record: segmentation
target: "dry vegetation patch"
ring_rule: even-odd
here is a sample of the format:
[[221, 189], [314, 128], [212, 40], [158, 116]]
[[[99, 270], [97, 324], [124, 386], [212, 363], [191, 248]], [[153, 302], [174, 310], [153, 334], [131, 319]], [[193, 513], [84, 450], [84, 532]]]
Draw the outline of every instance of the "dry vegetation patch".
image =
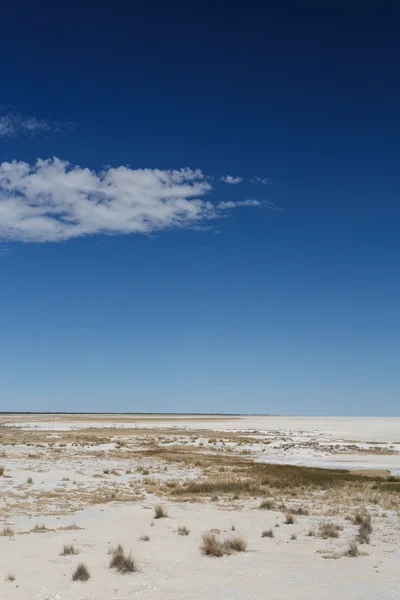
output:
[[110, 563], [110, 568], [115, 568], [119, 573], [124, 574], [135, 572], [137, 570], [131, 553], [128, 556], [120, 544], [116, 549], [112, 551], [112, 557]]

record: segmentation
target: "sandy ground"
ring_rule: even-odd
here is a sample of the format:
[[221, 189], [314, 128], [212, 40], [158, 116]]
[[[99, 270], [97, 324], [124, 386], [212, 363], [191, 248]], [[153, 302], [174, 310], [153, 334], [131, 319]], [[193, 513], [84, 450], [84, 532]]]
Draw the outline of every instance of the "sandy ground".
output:
[[[8, 535], [0, 535], [0, 599], [7, 600], [122, 600], [138, 597], [148, 600], [205, 600], [300, 599], [304, 598], [393, 600], [400, 595], [400, 514], [398, 501], [359, 495], [350, 507], [347, 499], [292, 494], [285, 501], [287, 506], [308, 505], [310, 514], [296, 516], [295, 525], [285, 525], [284, 509], [259, 510], [260, 499], [255, 497], [202, 498], [179, 502], [155, 493], [154, 484], [185, 481], [205, 476], [198, 464], [169, 462], [140, 452], [148, 447], [169, 451], [178, 448], [189, 448], [201, 454], [252, 458], [257, 461], [307, 463], [330, 466], [348, 464], [353, 468], [389, 468], [394, 473], [400, 472], [399, 419], [356, 419], [284, 417], [207, 418], [201, 417], [131, 418], [111, 416], [71, 418], [67, 416], [4, 416], [0, 418], [0, 463], [5, 469], [0, 479], [0, 533], [7, 526], [13, 531]], [[223, 538], [241, 534], [247, 542], [247, 551], [220, 558], [205, 556], [200, 551], [202, 533], [212, 529], [218, 530]], [[372, 516], [373, 528], [371, 543], [360, 546], [361, 556], [354, 558], [344, 556], [358, 529], [349, 516], [358, 505], [366, 508]], [[138, 572], [122, 575], [109, 568], [109, 548], [120, 544], [134, 556]], [[307, 535], [328, 519], [342, 527], [338, 539]], [[81, 560], [87, 565], [92, 578], [86, 583], [72, 581], [72, 571]], [[154, 506], [161, 502], [167, 510], [168, 518], [154, 519]], [[73, 543], [80, 554], [73, 556], [60, 556], [63, 546]], [[184, 525], [190, 529], [189, 536], [178, 535], [177, 528]], [[273, 528], [274, 538], [261, 537], [261, 531]], [[43, 525], [48, 529], [41, 533], [32, 532], [35, 525]], [[74, 524], [80, 529], [61, 529]], [[141, 541], [143, 535], [149, 535], [150, 541]]]

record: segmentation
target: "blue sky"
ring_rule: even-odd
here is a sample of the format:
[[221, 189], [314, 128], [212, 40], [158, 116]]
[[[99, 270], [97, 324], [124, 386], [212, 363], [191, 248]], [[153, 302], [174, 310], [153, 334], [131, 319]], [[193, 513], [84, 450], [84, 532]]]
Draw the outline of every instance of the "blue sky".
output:
[[399, 415], [400, 300], [399, 171], [399, 10], [394, 2], [374, 13], [360, 3], [327, 7], [320, 3], [216, 3], [72, 3], [60, 7], [48, 2], [16, 2], [3, 9], [0, 125], [0, 410], [247, 412], [290, 414]]

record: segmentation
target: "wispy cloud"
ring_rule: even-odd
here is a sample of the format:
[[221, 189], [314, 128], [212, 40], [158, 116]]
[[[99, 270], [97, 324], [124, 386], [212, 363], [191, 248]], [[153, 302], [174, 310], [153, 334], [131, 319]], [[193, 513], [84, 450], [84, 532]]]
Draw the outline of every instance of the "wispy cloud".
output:
[[21, 113], [12, 113], [8, 112], [3, 114], [0, 113], [0, 137], [7, 138], [13, 138], [22, 135], [33, 137], [44, 133], [57, 132], [67, 129], [71, 129], [74, 124], [64, 121], [54, 121], [46, 119], [39, 119], [35, 117], [25, 115]]
[[0, 240], [39, 242], [61, 241], [82, 236], [102, 233], [113, 234], [151, 233], [174, 227], [204, 227], [207, 221], [221, 217], [227, 210], [242, 206], [253, 207], [261, 206], [258, 200], [227, 201], [216, 204], [205, 198], [212, 190], [211, 180], [200, 171], [186, 168], [180, 170], [134, 169], [125, 166], [109, 167], [100, 172], [72, 165], [66, 161], [55, 158], [45, 160], [39, 159], [32, 165], [25, 162], [3, 162], [0, 166]]
[[231, 209], [237, 207], [260, 207], [263, 203], [264, 202], [254, 199], [246, 199], [244, 200], [235, 202], [233, 201], [223, 201], [218, 204], [218, 208], [223, 209]]
[[254, 185], [271, 185], [272, 183], [270, 179], [268, 178], [256, 176], [252, 176], [254, 177], [251, 177], [250, 182]]
[[238, 184], [242, 182], [243, 180], [243, 178], [239, 177], [235, 177], [230, 175], [226, 175], [221, 177], [221, 180], [229, 184]]

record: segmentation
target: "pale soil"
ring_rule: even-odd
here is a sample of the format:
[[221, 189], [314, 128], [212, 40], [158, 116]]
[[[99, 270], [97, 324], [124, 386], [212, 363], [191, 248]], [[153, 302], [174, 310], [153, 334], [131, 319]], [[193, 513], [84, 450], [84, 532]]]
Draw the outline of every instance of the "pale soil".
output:
[[[217, 498], [193, 497], [188, 501], [165, 491], [164, 485], [221, 474], [193, 458], [176, 462], [172, 456], [182, 448], [195, 456], [241, 457], [270, 462], [312, 462], [334, 466], [350, 461], [350, 467], [368, 469], [387, 468], [400, 473], [399, 432], [391, 420], [357, 420], [352, 431], [352, 420], [279, 417], [211, 418], [191, 421], [188, 416], [121, 420], [111, 415], [73, 418], [66, 416], [0, 416], [0, 464], [6, 469], [0, 479], [0, 534], [5, 526], [12, 527], [13, 536], [0, 536], [0, 598], [6, 600], [124, 600], [137, 597], [149, 600], [240, 600], [267, 599], [276, 600], [320, 598], [324, 600], [354, 599], [391, 600], [400, 596], [400, 494], [380, 494], [361, 486], [353, 493], [346, 488], [324, 492], [303, 490], [272, 491], [277, 505], [284, 501], [286, 508], [267, 510], [258, 509], [262, 497], [230, 494]], [[201, 534], [210, 529], [219, 529], [222, 536], [242, 535], [249, 545], [246, 552], [220, 558], [203, 556], [200, 550]], [[343, 556], [358, 529], [349, 518], [359, 506], [368, 510], [372, 517], [371, 543], [358, 546], [363, 555], [353, 559]], [[139, 571], [124, 576], [109, 569], [108, 548], [121, 544], [134, 555]], [[315, 530], [328, 519], [344, 528], [336, 540], [307, 535], [310, 528]], [[92, 576], [87, 583], [71, 581], [73, 567], [84, 560]], [[305, 507], [310, 515], [297, 515], [295, 525], [285, 525], [284, 510]], [[160, 502], [168, 509], [169, 518], [154, 520], [153, 506]], [[80, 555], [59, 556], [64, 544], [74, 543]], [[190, 536], [178, 536], [177, 527], [185, 525], [190, 529]], [[261, 538], [261, 531], [273, 527], [275, 538]], [[33, 533], [33, 526], [43, 524], [52, 531]], [[83, 529], [59, 530], [73, 523]], [[151, 536], [147, 543], [138, 539], [144, 534]], [[20, 423], [23, 429], [1, 426]], [[7, 581], [8, 574], [15, 574], [15, 581]]]

